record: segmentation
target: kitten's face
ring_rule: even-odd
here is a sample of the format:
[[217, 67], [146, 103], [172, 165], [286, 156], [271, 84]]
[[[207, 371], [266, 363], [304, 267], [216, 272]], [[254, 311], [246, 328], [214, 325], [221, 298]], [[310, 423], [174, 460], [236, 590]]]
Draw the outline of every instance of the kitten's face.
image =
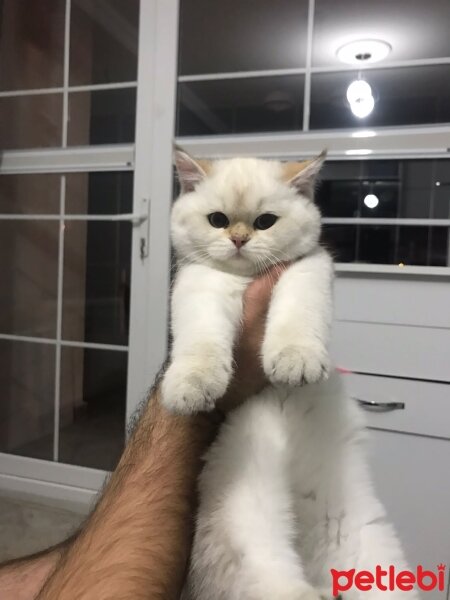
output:
[[320, 213], [311, 200], [314, 179], [324, 157], [305, 163], [288, 163], [284, 165], [276, 161], [242, 158], [214, 161], [195, 161], [183, 152], [177, 151], [176, 162], [182, 188], [182, 193], [175, 203], [172, 213], [172, 239], [178, 257], [189, 262], [205, 263], [220, 269], [246, 275], [253, 275], [278, 262], [294, 260], [309, 252], [317, 245], [320, 233]]

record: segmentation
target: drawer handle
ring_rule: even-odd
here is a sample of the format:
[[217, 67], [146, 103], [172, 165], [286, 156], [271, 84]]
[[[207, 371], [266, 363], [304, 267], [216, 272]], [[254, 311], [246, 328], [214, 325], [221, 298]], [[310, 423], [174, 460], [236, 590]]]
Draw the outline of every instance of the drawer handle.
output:
[[405, 409], [405, 402], [385, 402], [369, 401], [358, 398], [354, 398], [363, 409], [376, 412], [387, 412], [395, 410], [401, 410]]

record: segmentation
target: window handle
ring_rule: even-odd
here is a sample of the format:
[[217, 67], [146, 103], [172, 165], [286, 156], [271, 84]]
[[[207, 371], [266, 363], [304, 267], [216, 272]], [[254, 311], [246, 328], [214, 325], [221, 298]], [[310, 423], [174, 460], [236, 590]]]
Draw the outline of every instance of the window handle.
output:
[[356, 400], [361, 407], [366, 410], [376, 412], [387, 412], [397, 410], [401, 410], [405, 409], [405, 402], [381, 402], [364, 400], [359, 398], [352, 398]]

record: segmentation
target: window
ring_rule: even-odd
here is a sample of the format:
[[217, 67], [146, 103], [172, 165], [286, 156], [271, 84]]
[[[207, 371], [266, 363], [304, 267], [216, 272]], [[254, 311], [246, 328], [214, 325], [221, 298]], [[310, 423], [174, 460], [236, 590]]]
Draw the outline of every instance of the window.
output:
[[449, 258], [450, 244], [449, 234], [450, 200], [450, 160], [395, 160], [383, 161], [369, 160], [365, 161], [341, 161], [326, 163], [316, 197], [323, 216], [323, 241], [332, 251], [339, 262], [432, 266], [450, 266]]
[[[281, 159], [308, 158], [328, 146], [329, 153], [317, 199], [323, 214], [323, 238], [338, 262], [347, 263], [436, 267], [449, 266], [450, 178], [448, 154], [450, 130], [450, 4], [445, 0], [433, 0], [426, 5], [415, 0], [379, 0], [341, 0], [338, 8], [333, 0], [297, 1], [268, 2], [226, 3], [207, 1], [181, 0], [179, 73], [178, 84], [177, 131], [179, 143], [198, 156], [256, 155]], [[352, 65], [342, 61], [337, 53], [345, 43], [363, 38], [381, 40], [387, 44], [387, 55], [379, 62], [372, 62], [372, 56], [354, 55]], [[364, 117], [355, 116], [346, 97], [349, 85], [360, 78], [370, 85], [375, 108]], [[359, 160], [349, 160], [349, 154], [360, 154]]]
[[[450, 6], [446, 0], [433, 0], [432, 5], [409, 0], [372, 2], [368, 0], [342, 0], [337, 11], [333, 0], [316, 0], [313, 15], [308, 15], [308, 1], [282, 0], [275, 8], [271, 2], [227, 2], [226, 11], [218, 0], [208, 1], [181, 0], [178, 135], [183, 136], [232, 133], [334, 129], [364, 126], [384, 127], [450, 122]], [[340, 61], [336, 53], [345, 43], [362, 38], [384, 40], [390, 49], [386, 59], [379, 63], [360, 61], [354, 68]], [[365, 79], [372, 88], [375, 106], [371, 114], [362, 121], [351, 112], [346, 96], [347, 89], [352, 80]]]
[[[0, 298], [0, 340], [5, 361], [2, 368], [8, 367], [3, 378], [2, 424], [8, 434], [3, 436], [0, 450], [15, 454], [62, 461], [95, 468], [112, 469], [124, 442], [131, 256], [131, 222], [119, 219], [132, 207], [133, 174], [125, 171], [79, 173], [62, 175], [46, 174], [0, 175], [0, 202], [3, 212], [0, 216], [0, 276], [2, 283]], [[56, 420], [58, 431], [54, 430], [55, 410], [59, 411]], [[55, 403], [55, 381], [59, 384]], [[46, 400], [37, 402], [36, 394]], [[21, 426], [27, 422], [27, 431]]]
[[[0, 39], [0, 108], [3, 149], [52, 148], [69, 145], [132, 143], [134, 139], [134, 124], [136, 109], [136, 88], [139, 0], [105, 0], [100, 3], [93, 0], [44, 0], [37, 2], [30, 0], [6, 0], [1, 4]], [[66, 6], [70, 6], [69, 35], [65, 36]], [[67, 54], [70, 67], [64, 72], [64, 59]]]
[[[135, 128], [139, 1], [47, 0], [6, 0], [1, 4], [0, 67], [0, 111], [2, 122], [2, 148], [7, 151], [0, 181], [0, 344], [3, 399], [0, 410], [1, 452], [101, 469], [113, 469], [124, 445], [129, 335], [132, 246], [133, 178], [131, 167], [133, 147], [126, 151], [115, 145], [134, 144]], [[94, 146], [107, 146], [105, 153], [97, 152]]]

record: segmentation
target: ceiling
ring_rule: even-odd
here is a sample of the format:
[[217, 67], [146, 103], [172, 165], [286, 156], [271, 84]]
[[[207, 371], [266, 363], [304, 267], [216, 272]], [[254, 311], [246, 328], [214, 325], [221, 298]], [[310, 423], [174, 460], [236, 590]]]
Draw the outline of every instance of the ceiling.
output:
[[[182, 0], [180, 19], [180, 74], [185, 75], [267, 69], [300, 68], [305, 66], [306, 50], [308, 0], [226, 0]], [[312, 64], [316, 66], [343, 66], [336, 57], [336, 51], [343, 44], [354, 39], [369, 38], [383, 39], [392, 45], [392, 52], [384, 62], [450, 57], [450, 0], [341, 0], [316, 0]]]

